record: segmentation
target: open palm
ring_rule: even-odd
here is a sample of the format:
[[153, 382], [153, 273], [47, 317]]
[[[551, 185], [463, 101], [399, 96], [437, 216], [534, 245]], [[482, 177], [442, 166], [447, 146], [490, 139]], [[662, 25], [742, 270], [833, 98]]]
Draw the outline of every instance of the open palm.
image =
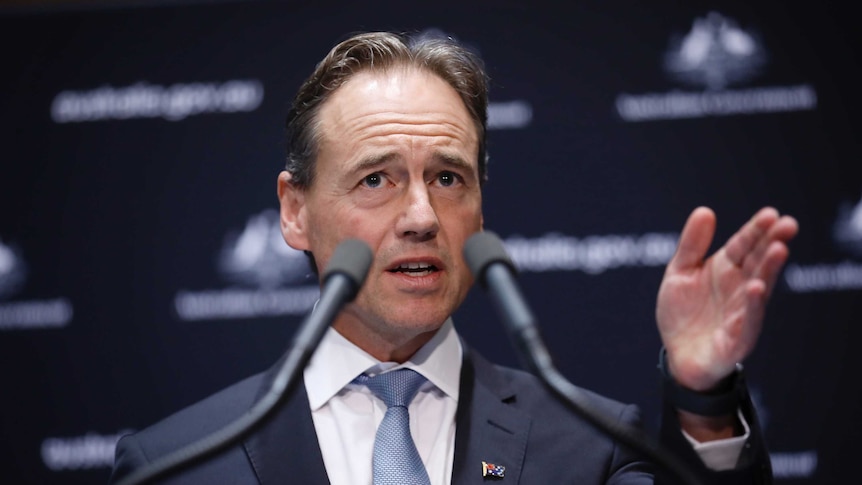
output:
[[766, 305], [778, 275], [788, 256], [787, 244], [798, 232], [797, 222], [791, 216], [780, 216], [776, 210], [768, 207], [760, 210], [714, 254], [705, 258], [715, 233], [716, 219], [713, 210], [700, 206], [691, 213], [683, 229], [677, 251], [668, 265], [658, 294], [656, 314], [659, 331], [668, 356], [668, 364], [673, 377], [683, 386], [699, 391], [708, 390], [733, 371], [737, 362], [741, 362], [753, 349], [761, 330]]

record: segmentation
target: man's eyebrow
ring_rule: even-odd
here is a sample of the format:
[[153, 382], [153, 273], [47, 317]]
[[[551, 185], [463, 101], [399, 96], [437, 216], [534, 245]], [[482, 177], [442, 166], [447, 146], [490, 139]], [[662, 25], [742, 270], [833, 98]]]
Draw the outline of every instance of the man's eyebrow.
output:
[[445, 165], [467, 171], [472, 173], [476, 168], [475, 166], [464, 159], [462, 157], [453, 155], [439, 153], [435, 154], [435, 158], [440, 162]]
[[370, 156], [359, 160], [358, 162], [352, 165], [349, 169], [352, 172], [363, 172], [377, 168], [395, 159], [398, 155], [395, 153], [389, 153], [387, 154]]
[[[397, 153], [392, 152], [380, 155], [374, 155], [363, 158], [351, 165], [348, 169], [350, 173], [360, 173], [377, 169], [399, 158]], [[469, 173], [473, 173], [478, 169], [473, 165], [460, 156], [442, 153], [436, 153], [433, 158], [441, 165]]]

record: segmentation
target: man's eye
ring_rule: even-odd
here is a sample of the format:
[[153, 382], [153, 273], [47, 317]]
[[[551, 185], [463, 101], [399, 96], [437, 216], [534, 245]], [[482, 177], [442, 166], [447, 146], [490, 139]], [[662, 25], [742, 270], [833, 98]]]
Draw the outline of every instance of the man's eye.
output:
[[454, 185], [457, 181], [457, 177], [454, 173], [450, 172], [442, 172], [438, 177], [439, 182], [442, 186], [446, 187]]
[[382, 177], [380, 173], [372, 173], [363, 178], [363, 184], [370, 188], [376, 188], [381, 186], [383, 181]]

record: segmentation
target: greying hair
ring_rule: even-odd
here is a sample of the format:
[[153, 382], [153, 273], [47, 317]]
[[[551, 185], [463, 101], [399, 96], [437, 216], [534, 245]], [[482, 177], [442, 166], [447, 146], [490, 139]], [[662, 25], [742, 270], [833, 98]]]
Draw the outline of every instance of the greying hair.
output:
[[287, 136], [288, 150], [286, 170], [291, 173], [293, 183], [300, 188], [307, 188], [314, 182], [315, 162], [321, 137], [318, 112], [329, 97], [355, 74], [368, 70], [382, 71], [394, 66], [410, 66], [426, 70], [437, 75], [454, 88], [462, 100], [476, 126], [478, 137], [478, 163], [479, 181], [484, 182], [487, 177], [486, 133], [488, 94], [488, 80], [481, 59], [450, 37], [426, 36], [411, 37], [387, 32], [359, 33], [336, 45], [316, 67], [313, 73], [301, 86], [287, 117]]

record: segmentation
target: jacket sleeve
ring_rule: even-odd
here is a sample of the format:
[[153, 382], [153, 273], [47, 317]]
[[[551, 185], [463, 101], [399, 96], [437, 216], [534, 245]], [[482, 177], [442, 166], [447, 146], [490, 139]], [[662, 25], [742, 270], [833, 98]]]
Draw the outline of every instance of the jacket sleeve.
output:
[[[717, 471], [708, 469], [682, 433], [676, 410], [666, 399], [662, 405], [662, 416], [659, 439], [662, 446], [676, 455], [696, 473], [701, 476], [704, 485], [772, 485], [772, 471], [769, 457], [757, 416], [746, 385], [742, 380], [739, 407], [750, 428], [750, 436], [743, 449], [736, 466], [733, 470]], [[661, 467], [657, 467], [655, 484], [660, 485], [683, 485], [680, 480]]]

